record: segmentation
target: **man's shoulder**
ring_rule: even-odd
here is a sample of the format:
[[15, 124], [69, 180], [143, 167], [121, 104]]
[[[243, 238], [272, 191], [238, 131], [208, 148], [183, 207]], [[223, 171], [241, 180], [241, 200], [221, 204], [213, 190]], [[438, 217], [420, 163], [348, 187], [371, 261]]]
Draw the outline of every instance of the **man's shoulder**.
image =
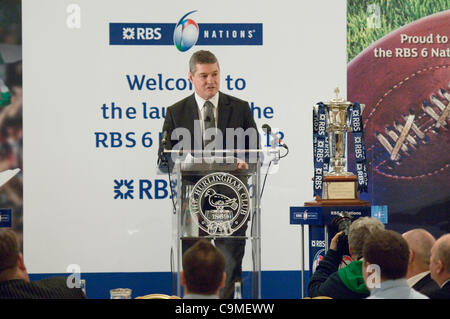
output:
[[432, 299], [450, 299], [450, 282], [449, 282], [441, 288], [427, 295]]
[[172, 110], [176, 110], [181, 108], [187, 104], [193, 101], [195, 101], [195, 98], [193, 94], [190, 95], [176, 102], [168, 107], [168, 109]]
[[24, 280], [9, 280], [0, 284], [0, 298], [27, 299], [38, 299], [42, 298], [47, 299], [62, 299], [66, 298], [75, 299], [82, 299], [86, 298], [80, 288], [69, 288], [67, 285], [67, 279], [64, 277], [50, 277], [42, 280], [29, 282]]
[[222, 100], [225, 104], [229, 104], [236, 105], [244, 107], [249, 105], [250, 104], [246, 101], [235, 96], [230, 95], [222, 92], [219, 92], [219, 103], [222, 103]]
[[31, 282], [32, 283], [42, 287], [51, 288], [55, 288], [66, 287], [67, 285], [67, 278], [63, 276], [51, 276], [53, 277], [48, 277], [40, 280]]
[[432, 279], [429, 272], [428, 272], [413, 285], [412, 288], [428, 296], [431, 293], [440, 289], [439, 285]]

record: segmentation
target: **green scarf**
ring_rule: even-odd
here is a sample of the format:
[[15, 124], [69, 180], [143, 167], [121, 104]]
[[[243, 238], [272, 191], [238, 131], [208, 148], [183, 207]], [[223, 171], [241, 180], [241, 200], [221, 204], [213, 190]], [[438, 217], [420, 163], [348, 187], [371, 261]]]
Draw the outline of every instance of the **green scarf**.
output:
[[364, 294], [368, 294], [370, 293], [365, 284], [364, 279], [362, 273], [362, 266], [363, 260], [357, 260], [359, 261], [354, 261], [349, 264], [345, 267], [338, 270], [338, 275], [342, 282], [351, 290], [358, 293]]

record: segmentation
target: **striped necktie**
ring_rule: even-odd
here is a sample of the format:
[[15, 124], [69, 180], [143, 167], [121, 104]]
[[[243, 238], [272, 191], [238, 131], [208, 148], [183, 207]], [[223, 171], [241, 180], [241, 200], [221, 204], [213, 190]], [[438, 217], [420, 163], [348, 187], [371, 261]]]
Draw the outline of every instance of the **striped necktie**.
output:
[[[215, 123], [214, 108], [213, 104], [209, 101], [206, 101], [203, 108], [204, 114], [204, 118], [203, 116], [204, 122], [204, 129], [205, 133], [209, 128], [215, 128]], [[204, 144], [205, 147], [209, 144], [214, 141], [215, 136], [211, 136], [208, 138], [205, 137]]]

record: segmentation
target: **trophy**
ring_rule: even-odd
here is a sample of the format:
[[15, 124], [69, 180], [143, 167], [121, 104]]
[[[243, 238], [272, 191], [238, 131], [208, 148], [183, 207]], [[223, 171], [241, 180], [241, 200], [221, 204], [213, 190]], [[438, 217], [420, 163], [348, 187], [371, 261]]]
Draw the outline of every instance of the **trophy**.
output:
[[[369, 205], [369, 202], [359, 200], [359, 191], [367, 191], [367, 175], [365, 161], [365, 152], [363, 130], [361, 117], [363, 106], [356, 102], [353, 103], [339, 97], [339, 89], [335, 88], [335, 97], [325, 104], [321, 102], [313, 109], [313, 122], [314, 130], [313, 134], [314, 142], [314, 191], [315, 201], [304, 204], [308, 206], [327, 205]], [[350, 131], [354, 139], [354, 148], [358, 175], [347, 171], [347, 136]]]

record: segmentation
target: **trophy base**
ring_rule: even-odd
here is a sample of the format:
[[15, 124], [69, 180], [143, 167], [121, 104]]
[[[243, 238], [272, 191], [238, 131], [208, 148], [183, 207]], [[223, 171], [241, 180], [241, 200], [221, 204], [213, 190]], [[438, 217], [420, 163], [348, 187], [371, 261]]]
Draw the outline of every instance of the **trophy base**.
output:
[[349, 172], [326, 172], [325, 174], [324, 172], [324, 177], [332, 177], [345, 178], [353, 176], [356, 176], [353, 173]]
[[314, 201], [306, 202], [304, 206], [370, 206], [370, 202], [361, 200], [359, 198], [357, 183], [357, 177], [352, 174], [350, 175], [328, 175], [324, 177], [323, 186], [323, 197], [317, 196]]
[[320, 196], [316, 196], [316, 197], [315, 201], [305, 202], [304, 206], [370, 206], [370, 202], [357, 199], [350, 200], [338, 199], [321, 199]]

